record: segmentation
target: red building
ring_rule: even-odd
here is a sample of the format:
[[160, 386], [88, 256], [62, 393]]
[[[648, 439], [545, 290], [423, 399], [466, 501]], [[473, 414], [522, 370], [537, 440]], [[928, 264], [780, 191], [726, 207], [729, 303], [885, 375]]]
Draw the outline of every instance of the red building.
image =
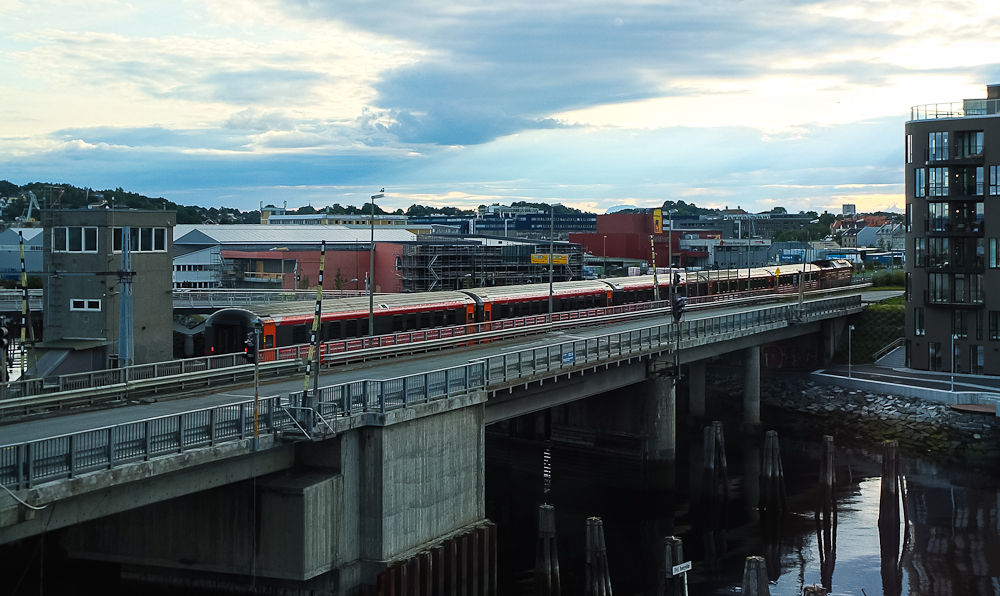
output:
[[[250, 252], [231, 250], [223, 250], [222, 257], [231, 264], [233, 275], [244, 280], [255, 279], [263, 283], [280, 284], [280, 288], [290, 290], [304, 286], [313, 290], [317, 285], [320, 257], [319, 250], [309, 251], [277, 250]], [[344, 283], [342, 290], [366, 291], [365, 281], [369, 273], [370, 255], [367, 246], [360, 245], [328, 246], [325, 254], [324, 289], [336, 289], [335, 281], [338, 271]], [[402, 244], [387, 243], [376, 243], [375, 256], [375, 292], [389, 293], [402, 292], [402, 283], [397, 272], [397, 258], [402, 254]]]
[[[723, 237], [721, 230], [683, 230], [684, 220], [672, 221], [674, 230], [670, 234], [668, 221], [663, 221], [662, 232], [654, 233], [655, 219], [653, 213], [615, 213], [597, 216], [597, 234], [569, 234], [569, 242], [582, 244], [585, 252], [596, 257], [605, 256], [615, 258], [644, 260], [652, 264], [653, 258], [652, 251], [655, 246], [657, 266], [667, 266], [669, 252], [673, 252], [673, 266], [687, 266], [686, 259], [698, 257], [707, 257], [707, 253], [694, 253], [679, 250], [679, 240], [684, 237], [713, 238]], [[650, 236], [654, 236], [651, 247]]]

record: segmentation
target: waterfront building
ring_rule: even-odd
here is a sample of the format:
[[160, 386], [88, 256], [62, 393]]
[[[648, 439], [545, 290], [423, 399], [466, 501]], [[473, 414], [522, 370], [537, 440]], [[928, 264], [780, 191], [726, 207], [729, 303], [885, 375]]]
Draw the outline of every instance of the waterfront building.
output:
[[908, 366], [916, 369], [981, 374], [1000, 374], [1000, 270], [1000, 163], [1000, 85], [990, 85], [985, 99], [967, 99], [961, 102], [912, 107], [910, 120], [905, 124], [906, 262], [906, 354]]

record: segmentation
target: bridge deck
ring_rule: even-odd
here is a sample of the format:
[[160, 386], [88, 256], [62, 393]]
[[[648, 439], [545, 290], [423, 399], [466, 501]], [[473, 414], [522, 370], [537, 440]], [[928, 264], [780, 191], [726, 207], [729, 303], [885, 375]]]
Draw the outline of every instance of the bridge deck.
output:
[[[579, 328], [571, 331], [555, 331], [461, 348], [327, 368], [322, 370], [319, 385], [323, 386], [359, 380], [382, 380], [467, 364], [471, 360], [534, 348], [541, 348], [563, 342], [644, 328], [664, 322], [665, 317], [633, 319], [606, 325]], [[253, 398], [253, 386], [248, 386], [204, 395], [149, 404], [139, 404], [96, 411], [83, 411], [70, 415], [16, 422], [2, 426], [2, 444], [12, 444], [150, 418], [245, 401]], [[302, 377], [263, 384], [260, 389], [260, 397], [283, 395], [304, 389]], [[684, 320], [692, 321], [745, 312], [749, 309], [744, 306], [730, 306], [688, 313]]]

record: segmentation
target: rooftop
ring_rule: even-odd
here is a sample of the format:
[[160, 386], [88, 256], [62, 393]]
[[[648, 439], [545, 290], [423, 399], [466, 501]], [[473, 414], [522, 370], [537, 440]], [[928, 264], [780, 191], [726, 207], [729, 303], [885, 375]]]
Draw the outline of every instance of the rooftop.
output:
[[951, 118], [978, 117], [996, 115], [1000, 114], [1000, 85], [988, 85], [987, 90], [987, 97], [983, 99], [966, 99], [961, 102], [939, 103], [919, 105], [911, 108], [911, 121]]

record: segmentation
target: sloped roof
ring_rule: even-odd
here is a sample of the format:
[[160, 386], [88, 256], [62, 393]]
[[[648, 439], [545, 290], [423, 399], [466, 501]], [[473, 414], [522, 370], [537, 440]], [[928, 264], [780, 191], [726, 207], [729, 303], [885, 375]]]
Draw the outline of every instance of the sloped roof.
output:
[[[325, 240], [328, 243], [353, 243], [370, 241], [371, 233], [370, 228], [351, 228], [335, 225], [293, 225], [271, 226], [248, 224], [239, 225], [177, 225], [174, 232], [174, 244], [217, 244], [228, 245], [267, 244], [308, 244], [313, 245]], [[416, 235], [404, 229], [386, 229], [391, 226], [376, 226], [374, 232], [376, 242], [404, 242], [416, 240]]]

